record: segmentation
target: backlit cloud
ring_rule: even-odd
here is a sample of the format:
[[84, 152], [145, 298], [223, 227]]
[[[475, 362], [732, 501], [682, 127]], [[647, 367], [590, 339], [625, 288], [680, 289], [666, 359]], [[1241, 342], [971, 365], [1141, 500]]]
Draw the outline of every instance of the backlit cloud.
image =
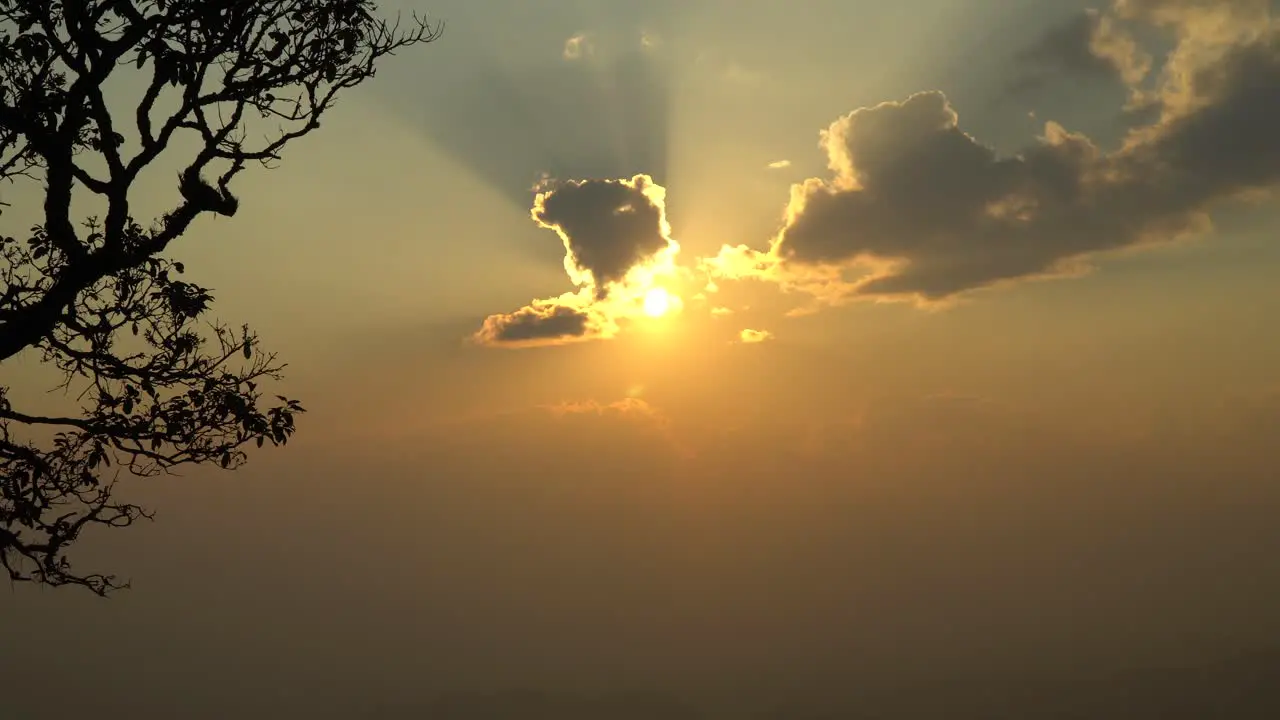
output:
[[616, 328], [604, 318], [588, 309], [573, 306], [574, 296], [562, 300], [539, 300], [513, 313], [494, 315], [487, 318], [474, 338], [484, 344], [516, 346], [532, 346], [567, 342], [611, 336]]
[[751, 344], [755, 344], [764, 342], [773, 339], [773, 334], [767, 330], [747, 329], [743, 329], [740, 333], [739, 338], [742, 343]]
[[623, 282], [632, 269], [655, 258], [663, 252], [674, 254], [679, 248], [670, 237], [670, 228], [665, 217], [665, 189], [657, 185], [647, 175], [638, 175], [629, 180], [590, 180], [559, 183], [536, 196], [531, 216], [542, 227], [555, 231], [560, 237], [566, 250], [565, 267], [575, 285], [592, 287], [598, 300], [604, 299], [613, 287]]
[[[618, 321], [644, 314], [646, 294], [676, 273], [675, 259], [680, 247], [672, 237], [665, 210], [665, 189], [644, 174], [627, 179], [550, 182], [535, 196], [531, 216], [540, 227], [556, 232], [565, 248], [564, 270], [577, 290], [555, 298], [538, 300], [512, 313], [489, 316], [473, 339], [483, 344], [523, 346], [612, 337], [619, 329]], [[679, 307], [679, 298], [666, 295], [672, 307]]]
[[[1139, 50], [1117, 50], [1128, 31], [1118, 24], [1147, 24], [1167, 31], [1177, 45], [1155, 74], [1157, 85], [1143, 90], [1153, 121], [1132, 129], [1120, 147], [1110, 151], [1052, 121], [1045, 124], [1042, 135], [1016, 155], [1002, 156], [961, 129], [958, 113], [941, 92], [922, 92], [904, 100], [856, 110], [834, 121], [820, 136], [832, 175], [794, 185], [781, 230], [763, 251], [744, 246], [728, 247], [702, 264], [712, 277], [726, 279], [759, 278], [835, 303], [858, 298], [942, 301], [965, 292], [1017, 280], [1079, 274], [1097, 254], [1168, 242], [1204, 232], [1211, 227], [1209, 211], [1220, 203], [1273, 188], [1280, 177], [1280, 32], [1265, 0], [1121, 0], [1091, 21], [1089, 51], [1103, 63], [1118, 67], [1115, 57], [1144, 58]], [[1136, 80], [1138, 71], [1117, 70], [1122, 80]], [[1104, 27], [1111, 40], [1097, 40]]]

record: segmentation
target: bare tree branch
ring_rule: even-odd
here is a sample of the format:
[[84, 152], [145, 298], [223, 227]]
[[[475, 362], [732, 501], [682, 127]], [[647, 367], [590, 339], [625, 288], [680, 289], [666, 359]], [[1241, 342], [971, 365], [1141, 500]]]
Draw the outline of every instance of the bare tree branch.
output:
[[[185, 268], [161, 255], [202, 215], [235, 216], [240, 200], [229, 190], [234, 178], [253, 163], [271, 166], [291, 142], [314, 132], [341, 92], [373, 78], [379, 61], [401, 49], [436, 40], [442, 28], [415, 16], [409, 25], [379, 17], [371, 0], [0, 0], [0, 179], [44, 184], [43, 220], [22, 238], [0, 235], [0, 363], [28, 350], [62, 373], [61, 388], [79, 390], [80, 414], [48, 416], [13, 407], [6, 388], [0, 388], [0, 564], [14, 580], [83, 586], [101, 595], [123, 585], [110, 575], [76, 573], [65, 554], [89, 525], [126, 526], [149, 513], [112, 497], [117, 477], [156, 475], [183, 464], [213, 463], [232, 469], [246, 461], [245, 447], [286, 444], [302, 406], [284, 396], [268, 406], [259, 385], [279, 379], [284, 365], [260, 349], [252, 331], [204, 320], [213, 298], [209, 290], [181, 279]], [[142, 171], [169, 154], [180, 132], [198, 139], [197, 151], [180, 162], [180, 202], [157, 218], [141, 221], [131, 212], [131, 189]], [[104, 87], [119, 73], [139, 74], [144, 88], [135, 107], [114, 110]], [[76, 220], [71, 198], [85, 190], [105, 201], [105, 217]], [[136, 151], [127, 154], [125, 132], [136, 133]], [[249, 143], [250, 128], [269, 131], [259, 142]]]

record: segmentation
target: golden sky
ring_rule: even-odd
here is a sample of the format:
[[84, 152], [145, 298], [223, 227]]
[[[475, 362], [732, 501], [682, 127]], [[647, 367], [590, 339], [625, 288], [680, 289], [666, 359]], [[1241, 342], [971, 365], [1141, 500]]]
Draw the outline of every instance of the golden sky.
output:
[[[425, 10], [448, 23], [442, 40], [393, 59], [274, 170], [242, 176], [238, 216], [203, 221], [174, 249], [193, 281], [214, 288], [220, 318], [249, 323], [291, 364], [282, 389], [308, 407], [296, 440], [232, 475], [202, 469], [132, 490], [159, 511], [156, 523], [87, 540], [82, 559], [133, 578], [134, 588], [109, 602], [22, 587], [1, 596], [0, 627], [0, 686], [63, 690], [21, 693], [16, 719], [66, 718], [95, 700], [138, 717], [363, 717], [379, 707], [422, 708], [440, 693], [534, 689], [555, 694], [642, 690], [711, 708], [845, 708], [851, 677], [873, 694], [912, 684], [1043, 677], [1069, 683], [1134, 667], [1200, 664], [1280, 644], [1280, 464], [1280, 285], [1274, 188], [1280, 181], [1280, 35], [1270, 0], [800, 0], [559, 0], [413, 0], [383, 7]], [[47, 403], [34, 357], [0, 368], [16, 397]], [[161, 167], [139, 187], [138, 207], [164, 208], [177, 192]], [[26, 228], [21, 190], [6, 191], [5, 233]]]

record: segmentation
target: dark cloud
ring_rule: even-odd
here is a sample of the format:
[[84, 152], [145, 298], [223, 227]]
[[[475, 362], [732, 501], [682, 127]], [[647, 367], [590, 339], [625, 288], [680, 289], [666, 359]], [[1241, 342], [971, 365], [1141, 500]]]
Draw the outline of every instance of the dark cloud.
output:
[[[626, 179], [551, 182], [535, 197], [531, 214], [537, 224], [558, 234], [564, 248], [566, 273], [578, 290], [557, 298], [540, 300], [511, 314], [494, 315], [486, 319], [475, 339], [484, 344], [541, 344], [611, 336], [618, 330], [616, 320], [638, 312], [642, 293], [653, 285], [654, 276], [674, 271], [674, 257], [680, 247], [671, 237], [665, 209], [665, 189], [645, 174]], [[643, 267], [651, 271], [638, 279], [632, 273]]]
[[580, 271], [589, 275], [597, 298], [602, 299], [608, 294], [609, 285], [621, 282], [632, 268], [653, 257], [671, 244], [663, 205], [664, 191], [646, 175], [637, 175], [629, 180], [587, 180], [562, 183], [536, 197], [532, 213], [535, 220], [544, 227], [555, 230], [561, 237], [568, 255], [566, 259]]
[[902, 297], [935, 300], [1006, 281], [1079, 272], [1090, 254], [1173, 240], [1209, 228], [1209, 209], [1246, 191], [1269, 189], [1280, 179], [1280, 31], [1273, 24], [1229, 36], [1223, 33], [1229, 15], [1205, 21], [1199, 16], [1185, 17], [1180, 45], [1166, 65], [1166, 82], [1149, 96], [1159, 109], [1155, 123], [1132, 130], [1120, 148], [1106, 153], [1086, 137], [1047, 122], [1043, 136], [1016, 155], [1003, 157], [959, 128], [958, 115], [941, 92], [923, 92], [905, 100], [857, 110], [833, 123], [822, 135], [834, 177], [808, 181], [794, 190], [785, 225], [766, 254], [730, 247], [708, 265], [728, 277], [757, 274], [796, 284], [815, 274], [830, 278], [837, 267], [837, 296]]
[[1256, 187], [1268, 187], [1280, 179], [1280, 34], [1274, 33], [1258, 41], [1232, 49], [1220, 61], [1197, 70], [1188, 77], [1188, 91], [1203, 107], [1199, 110], [1174, 117], [1134, 153], [1138, 169], [1165, 169], [1171, 199], [1200, 204], [1221, 195]]
[[793, 202], [791, 219], [778, 238], [775, 250], [784, 262], [802, 265], [840, 264], [861, 259], [903, 263], [867, 281], [859, 290], [866, 294], [918, 293], [936, 299], [995, 280], [1047, 271], [1060, 259], [1077, 254], [1064, 248], [1099, 240], [1070, 233], [1065, 225], [1077, 204], [1089, 202], [1086, 171], [1098, 152], [1083, 138], [1055, 130], [1042, 143], [1017, 157], [1003, 159], [959, 129], [957, 115], [941, 92], [919, 93], [905, 101], [857, 111], [834, 123], [824, 137], [839, 177], [830, 182], [810, 182]]
[[483, 344], [500, 345], [530, 345], [569, 341], [588, 338], [595, 328], [591, 315], [586, 311], [565, 305], [551, 302], [536, 302], [513, 313], [496, 315], [486, 318], [480, 331], [476, 334], [475, 339]]

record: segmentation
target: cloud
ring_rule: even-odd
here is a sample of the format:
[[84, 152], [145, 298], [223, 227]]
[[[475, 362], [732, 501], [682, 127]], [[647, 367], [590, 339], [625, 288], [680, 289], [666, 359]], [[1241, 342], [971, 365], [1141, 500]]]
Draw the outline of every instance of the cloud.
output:
[[1221, 202], [1272, 189], [1280, 178], [1280, 26], [1253, 2], [1120, 0], [1108, 17], [1147, 22], [1174, 29], [1177, 45], [1160, 72], [1161, 82], [1149, 94], [1155, 120], [1131, 130], [1120, 147], [1106, 152], [1084, 136], [1047, 121], [1042, 135], [1018, 154], [1003, 157], [962, 130], [957, 113], [943, 93], [932, 91], [854, 111], [836, 120], [820, 135], [832, 175], [794, 185], [782, 228], [765, 251], [745, 246], [726, 247], [702, 265], [714, 278], [768, 280], [835, 304], [853, 299], [946, 301], [962, 293], [1013, 281], [1080, 274], [1097, 254], [1165, 243], [1205, 232], [1212, 227], [1209, 211]]
[[666, 424], [666, 418], [650, 404], [641, 398], [632, 395], [616, 401], [603, 403], [593, 399], [584, 401], [563, 402], [542, 407], [556, 416], [586, 414], [603, 415], [613, 413], [624, 415], [640, 416], [652, 419], [662, 424]]
[[645, 174], [626, 179], [549, 182], [535, 197], [530, 217], [541, 227], [556, 232], [564, 246], [564, 269], [577, 290], [552, 299], [540, 299], [516, 312], [489, 316], [472, 339], [486, 345], [531, 346], [613, 337], [619, 330], [617, 321], [642, 314], [644, 295], [666, 276], [675, 274], [679, 245], [672, 237], [665, 210], [665, 189]]
[[1151, 70], [1152, 57], [1141, 50], [1132, 36], [1111, 16], [1090, 8], [1042, 34], [1035, 43], [1018, 54], [1017, 61], [1025, 65], [1024, 72], [1011, 86], [1011, 92], [1020, 93], [1038, 89], [1059, 74], [1087, 79], [1116, 81], [1132, 86], [1141, 82]]
[[474, 339], [482, 344], [515, 347], [523, 347], [553, 344], [610, 336], [615, 329], [604, 319], [589, 311], [553, 300], [539, 300], [510, 314], [492, 315], [486, 319]]
[[1273, 0], [1113, 0], [1112, 13], [1120, 19], [1146, 22], [1158, 26], [1177, 29], [1185, 34], [1217, 41], [1233, 38], [1251, 26], [1258, 31], [1264, 31], [1264, 26], [1272, 21]]
[[566, 40], [563, 48], [562, 57], [566, 60], [572, 61], [580, 59], [593, 53], [594, 47], [589, 38], [585, 33], [577, 33]]
[[733, 314], [735, 312], [730, 308], [721, 306], [717, 306], [712, 308], [710, 312], [712, 316], [725, 316]]
[[791, 160], [782, 159], [777, 161], [771, 162], [766, 166], [770, 169], [782, 169], [787, 168], [791, 166]]
[[570, 416], [594, 415], [603, 417], [610, 416], [644, 423], [657, 432], [678, 456], [687, 459], [697, 456], [695, 450], [674, 431], [670, 418], [656, 407], [644, 399], [633, 394], [618, 400], [603, 403], [594, 399], [564, 402], [540, 406], [555, 417], [564, 418]]
[[773, 339], [773, 334], [767, 330], [743, 329], [740, 334], [739, 338], [742, 343], [749, 344], [755, 344], [764, 342]]
[[531, 216], [542, 227], [555, 231], [561, 238], [566, 250], [566, 270], [577, 285], [591, 285], [598, 299], [605, 299], [612, 285], [620, 284], [633, 268], [665, 251], [674, 252], [679, 248], [670, 237], [670, 228], [665, 215], [665, 190], [646, 175], [637, 175], [629, 180], [589, 180], [560, 183], [536, 196]]

